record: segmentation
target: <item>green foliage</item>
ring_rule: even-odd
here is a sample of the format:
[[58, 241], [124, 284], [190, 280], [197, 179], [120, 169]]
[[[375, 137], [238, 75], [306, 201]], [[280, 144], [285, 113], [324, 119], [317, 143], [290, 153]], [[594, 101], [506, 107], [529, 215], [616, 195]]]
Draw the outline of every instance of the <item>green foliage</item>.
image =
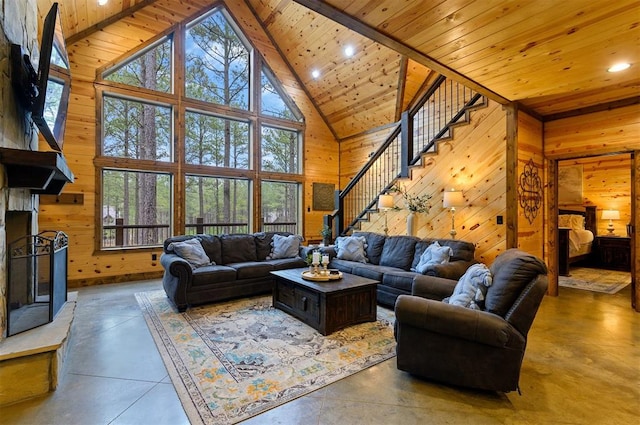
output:
[[397, 184], [389, 192], [396, 192], [401, 194], [404, 201], [405, 206], [408, 210], [412, 212], [423, 213], [429, 213], [431, 206], [429, 202], [433, 195], [414, 195], [408, 192], [405, 187], [403, 187]]

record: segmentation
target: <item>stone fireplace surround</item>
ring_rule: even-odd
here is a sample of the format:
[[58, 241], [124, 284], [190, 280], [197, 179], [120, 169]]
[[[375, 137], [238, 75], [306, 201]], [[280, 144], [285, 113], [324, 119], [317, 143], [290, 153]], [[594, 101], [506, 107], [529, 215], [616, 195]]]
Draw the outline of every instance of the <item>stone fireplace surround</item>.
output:
[[[27, 189], [8, 188], [5, 166], [0, 166], [0, 258], [4, 259], [0, 263], [0, 406], [43, 394], [56, 388], [58, 371], [62, 367], [66, 345], [75, 307], [74, 295], [68, 296], [71, 301], [65, 305], [54, 322], [6, 339], [7, 312], [6, 308], [8, 243], [16, 238], [16, 230], [11, 222], [7, 223], [7, 216], [20, 216], [29, 215], [30, 234], [38, 234], [38, 217], [39, 197]], [[38, 17], [36, 0], [0, 0], [0, 79], [0, 147], [38, 151], [38, 137], [37, 132], [28, 115], [17, 105], [11, 84], [10, 53], [10, 43], [20, 44], [35, 61], [38, 57]], [[12, 214], [7, 212], [21, 212], [24, 214]]]

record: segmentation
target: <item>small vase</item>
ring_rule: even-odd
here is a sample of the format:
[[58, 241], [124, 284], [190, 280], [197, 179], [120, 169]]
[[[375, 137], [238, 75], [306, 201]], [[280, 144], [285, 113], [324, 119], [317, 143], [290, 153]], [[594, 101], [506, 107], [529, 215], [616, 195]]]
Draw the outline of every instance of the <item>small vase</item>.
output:
[[414, 235], [414, 230], [415, 212], [410, 211], [407, 217], [406, 221], [407, 225], [407, 235], [412, 236]]

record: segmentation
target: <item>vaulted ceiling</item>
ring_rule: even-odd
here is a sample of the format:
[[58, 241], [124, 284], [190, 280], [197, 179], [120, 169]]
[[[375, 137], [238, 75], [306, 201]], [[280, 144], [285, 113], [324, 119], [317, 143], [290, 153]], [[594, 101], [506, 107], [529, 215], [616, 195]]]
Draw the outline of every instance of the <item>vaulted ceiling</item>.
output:
[[[432, 74], [436, 72], [470, 85], [500, 102], [516, 101], [530, 111], [546, 119], [599, 107], [638, 102], [640, 98], [640, 12], [637, 0], [499, 0], [246, 0], [295, 73], [339, 140], [372, 128], [394, 122]], [[204, 0], [171, 0], [172, 7], [167, 10], [166, 0], [111, 0], [104, 6], [99, 6], [96, 0], [59, 0], [65, 37], [72, 41], [105, 28], [114, 20], [135, 13], [144, 13], [161, 20], [175, 12], [191, 16], [200, 9], [207, 9], [215, 2]], [[620, 61], [632, 63], [631, 69], [618, 73], [607, 73], [608, 66]], [[37, 0], [41, 19], [55, 0]], [[350, 45], [356, 50], [352, 57], [346, 57], [343, 50]], [[311, 75], [312, 69], [321, 72], [317, 79]]]

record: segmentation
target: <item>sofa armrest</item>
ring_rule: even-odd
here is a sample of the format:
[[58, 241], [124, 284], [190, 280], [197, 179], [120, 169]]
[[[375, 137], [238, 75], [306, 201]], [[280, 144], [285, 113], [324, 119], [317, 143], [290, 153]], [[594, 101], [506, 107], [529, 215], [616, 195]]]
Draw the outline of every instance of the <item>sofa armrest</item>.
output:
[[178, 277], [182, 281], [186, 283], [190, 281], [192, 276], [192, 268], [190, 263], [176, 254], [166, 253], [162, 253], [160, 260], [161, 264], [167, 272], [168, 271], [171, 275]]
[[451, 295], [458, 281], [433, 276], [418, 275], [414, 277], [412, 285], [412, 295], [428, 299], [441, 300]]
[[457, 280], [466, 272], [469, 267], [477, 262], [476, 260], [468, 261], [460, 260], [456, 260], [458, 261], [453, 261], [442, 264], [437, 264], [429, 266], [424, 273], [425, 275]]
[[469, 309], [436, 301], [408, 295], [400, 295], [396, 302], [395, 311], [397, 326], [401, 327], [405, 325], [452, 337], [501, 348], [505, 347], [518, 348], [524, 347], [525, 340], [512, 326], [501, 317], [487, 312]]

